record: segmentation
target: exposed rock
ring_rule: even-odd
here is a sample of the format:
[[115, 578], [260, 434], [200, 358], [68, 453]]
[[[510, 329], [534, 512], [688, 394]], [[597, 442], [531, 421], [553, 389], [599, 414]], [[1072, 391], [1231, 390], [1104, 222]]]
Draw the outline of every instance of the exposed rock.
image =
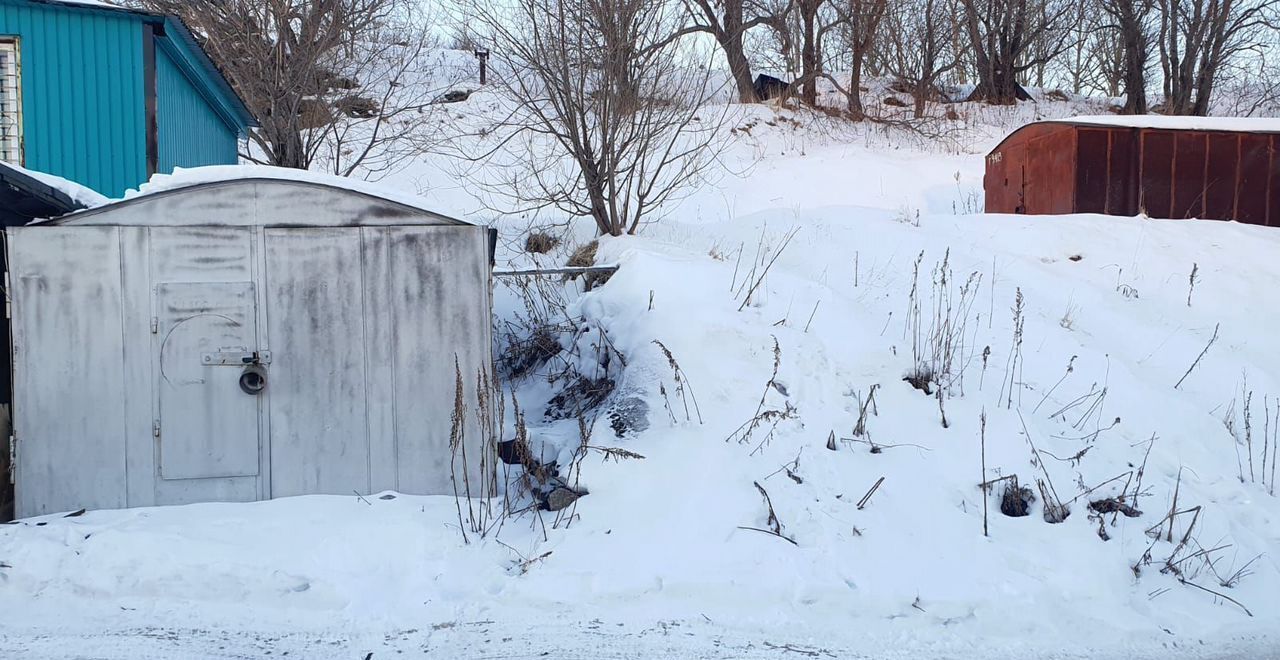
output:
[[567, 486], [563, 486], [557, 485], [546, 492], [542, 499], [541, 508], [548, 511], [559, 511], [567, 508], [583, 496], [588, 492], [584, 490], [576, 490]]
[[648, 429], [650, 425], [648, 417], [649, 413], [649, 406], [645, 400], [637, 396], [629, 396], [618, 401], [609, 412], [610, 425], [618, 438], [625, 438], [628, 434], [642, 432]]

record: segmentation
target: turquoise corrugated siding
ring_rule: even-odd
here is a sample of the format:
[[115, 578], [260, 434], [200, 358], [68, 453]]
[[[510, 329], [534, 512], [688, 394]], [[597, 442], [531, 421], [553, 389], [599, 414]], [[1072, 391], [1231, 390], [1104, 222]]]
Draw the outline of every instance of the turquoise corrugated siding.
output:
[[72, 179], [111, 197], [117, 196], [146, 179], [145, 114], [143, 83], [143, 32], [141, 20], [130, 16], [44, 5], [0, 2], [0, 35], [20, 37], [26, 167]]
[[157, 128], [159, 148], [158, 172], [169, 173], [176, 167], [188, 167], [221, 164], [235, 164], [238, 160], [238, 131], [227, 124], [200, 93], [198, 89], [164, 48], [156, 48]]

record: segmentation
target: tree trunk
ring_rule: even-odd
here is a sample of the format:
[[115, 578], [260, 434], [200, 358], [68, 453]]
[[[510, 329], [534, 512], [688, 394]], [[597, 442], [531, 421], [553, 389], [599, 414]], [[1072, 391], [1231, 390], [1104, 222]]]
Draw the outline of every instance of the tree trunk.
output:
[[726, 31], [721, 35], [719, 40], [738, 91], [739, 103], [754, 103], [759, 100], [756, 95], [750, 64], [745, 53], [741, 16], [737, 17], [736, 25], [732, 25], [726, 14]]
[[1114, 0], [1104, 8], [1115, 18], [1120, 33], [1123, 71], [1122, 76], [1123, 90], [1126, 100], [1121, 113], [1131, 115], [1146, 114], [1148, 110], [1146, 95], [1146, 69], [1148, 58], [1148, 38], [1145, 31], [1145, 24], [1149, 5], [1140, 4], [1145, 0]]
[[913, 111], [913, 116], [916, 120], [924, 118], [929, 95], [931, 92], [932, 83], [925, 80], [921, 80], [914, 86], [913, 93], [914, 98]]
[[861, 97], [861, 83], [863, 71], [863, 57], [861, 53], [855, 53], [852, 64], [850, 78], [847, 108], [853, 120], [860, 120], [865, 118], [865, 112]]
[[1124, 48], [1125, 60], [1124, 91], [1126, 99], [1122, 114], [1134, 115], [1147, 114], [1146, 83], [1145, 72], [1147, 56], [1145, 40], [1140, 31], [1140, 26], [1135, 25], [1123, 27]]
[[803, 29], [803, 37], [801, 53], [801, 76], [802, 80], [801, 97], [802, 101], [812, 106], [817, 106], [817, 80], [819, 73], [819, 59], [815, 24], [819, 1], [812, 0], [801, 0], [800, 5], [800, 10]]
[[979, 68], [979, 83], [967, 100], [972, 101], [983, 101], [995, 105], [1011, 105], [1020, 100], [1031, 100], [1030, 96], [1017, 81], [1013, 63], [1005, 63], [998, 59], [988, 59], [988, 66]]

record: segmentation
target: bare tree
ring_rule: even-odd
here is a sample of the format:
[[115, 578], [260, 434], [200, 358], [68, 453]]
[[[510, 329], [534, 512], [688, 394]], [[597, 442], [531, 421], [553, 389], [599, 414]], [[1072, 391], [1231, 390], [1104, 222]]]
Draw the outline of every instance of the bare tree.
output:
[[256, 162], [303, 169], [322, 168], [341, 175], [361, 174], [372, 178], [392, 169], [419, 149], [414, 143], [415, 132], [427, 124], [418, 116], [437, 94], [442, 83], [426, 55], [431, 42], [425, 19], [410, 0], [141, 0], [149, 8], [180, 16], [190, 27], [262, 125], [250, 133], [250, 149], [244, 156]]
[[827, 0], [794, 0], [795, 13], [799, 23], [800, 43], [800, 76], [797, 81], [800, 85], [800, 97], [803, 102], [812, 106], [817, 106], [817, 82], [822, 73], [821, 39], [826, 30], [819, 23], [820, 12]]
[[1018, 81], [1019, 75], [1053, 59], [1065, 50], [1070, 32], [1066, 29], [1072, 5], [1058, 0], [961, 0], [965, 28], [979, 81], [970, 98], [997, 104], [1009, 104], [1021, 100], [1029, 100], [1030, 96]]
[[1212, 104], [1212, 113], [1233, 116], [1277, 116], [1280, 112], [1280, 60], [1277, 39], [1280, 35], [1272, 35], [1271, 40], [1263, 43], [1263, 49], [1258, 57], [1245, 58], [1238, 64], [1234, 65], [1217, 86], [1222, 92]]
[[853, 119], [860, 120], [866, 116], [860, 93], [865, 65], [872, 52], [876, 41], [880, 36], [880, 28], [890, 0], [834, 0], [832, 5], [837, 21], [832, 25], [837, 31], [841, 50], [845, 56], [842, 60], [848, 65], [850, 74], [847, 90], [834, 77], [828, 77], [847, 97], [847, 108]]
[[887, 70], [914, 96], [913, 115], [916, 119], [924, 118], [928, 101], [938, 96], [938, 85], [942, 77], [959, 66], [959, 54], [953, 51], [953, 33], [955, 26], [945, 0], [893, 0], [885, 18], [883, 55]]
[[1119, 33], [1107, 17], [1103, 17], [1102, 23], [1089, 30], [1085, 37], [1085, 46], [1086, 57], [1082, 80], [1082, 93], [1088, 91], [1097, 91], [1109, 97], [1121, 97], [1125, 81], [1126, 59]]
[[485, 128], [484, 152], [468, 156], [469, 162], [485, 164], [477, 182], [497, 197], [511, 201], [509, 211], [557, 210], [573, 217], [591, 218], [600, 234], [635, 233], [642, 223], [656, 219], [664, 205], [698, 185], [717, 162], [715, 140], [723, 121], [723, 111], [703, 107], [716, 90], [710, 86], [709, 62], [681, 62], [679, 58], [690, 54], [674, 36], [686, 27], [682, 9], [662, 0], [480, 0], [467, 9], [469, 21], [485, 36], [503, 73], [498, 80], [512, 108], [495, 126]]
[[1165, 108], [1166, 114], [1203, 116], [1208, 113], [1212, 96], [1220, 73], [1234, 57], [1247, 50], [1256, 49], [1264, 32], [1272, 32], [1277, 29], [1276, 12], [1280, 0], [1157, 0], [1160, 15], [1159, 50], [1164, 79]]
[[1106, 31], [1115, 33], [1119, 48], [1119, 75], [1126, 100], [1122, 110], [1123, 114], [1146, 114], [1148, 110], [1146, 95], [1146, 73], [1148, 66], [1150, 39], [1150, 16], [1155, 0], [1099, 0], [1102, 9], [1110, 19], [1111, 24], [1104, 26]]
[[700, 32], [711, 35], [721, 48], [736, 86], [739, 100], [743, 103], [757, 102], [751, 66], [746, 53], [745, 42], [748, 31], [759, 26], [779, 23], [789, 7], [783, 6], [780, 11], [771, 9], [765, 4], [743, 0], [685, 0], [686, 7], [691, 17], [691, 25], [672, 36], [677, 37], [685, 33]]

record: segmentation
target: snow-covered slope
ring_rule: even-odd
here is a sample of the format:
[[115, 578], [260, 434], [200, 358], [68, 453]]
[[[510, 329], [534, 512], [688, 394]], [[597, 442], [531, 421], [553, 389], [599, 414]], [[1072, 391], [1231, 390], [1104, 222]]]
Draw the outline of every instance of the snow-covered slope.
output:
[[[1094, 217], [980, 216], [982, 150], [1018, 120], [1073, 112], [1068, 103], [989, 118], [974, 114], [958, 140], [934, 147], [913, 136], [751, 107], [741, 109], [728, 163], [743, 174], [696, 192], [638, 237], [602, 239], [596, 261], [621, 265], [608, 283], [584, 293], [579, 283], [553, 281], [578, 332], [559, 337], [585, 371], [603, 343], [625, 356], [625, 368], [611, 367], [617, 387], [589, 430], [591, 446], [624, 449], [645, 457], [617, 460], [589, 450], [577, 476], [590, 491], [570, 513], [513, 516], [495, 533], [464, 545], [453, 498], [328, 496], [241, 505], [215, 504], [52, 517], [0, 528], [0, 649], [6, 657], [262, 657], [395, 657], [807, 657], [1276, 657], [1280, 650], [1280, 501], [1270, 493], [1279, 410], [1280, 231], [1231, 223]], [[514, 384], [536, 448], [564, 464], [580, 440], [577, 420], [544, 420], [545, 403], [556, 393], [544, 369]], [[471, 218], [492, 217], [438, 161], [426, 161], [388, 183], [424, 193], [441, 211]], [[590, 230], [575, 226], [554, 254], [532, 258], [519, 252], [530, 220], [503, 218], [504, 264], [561, 263]], [[1001, 514], [1005, 478], [985, 496], [979, 482], [1013, 476], [1035, 493], [1026, 517]], [[941, 399], [904, 383], [918, 356], [948, 374]], [[499, 286], [499, 323], [519, 321], [524, 307], [511, 288]], [[645, 408], [647, 428], [616, 435], [610, 413], [626, 408], [630, 422]], [[1122, 496], [1141, 516], [1093, 512], [1089, 503]], [[1062, 523], [1046, 522], [1046, 494], [1069, 511]]]

